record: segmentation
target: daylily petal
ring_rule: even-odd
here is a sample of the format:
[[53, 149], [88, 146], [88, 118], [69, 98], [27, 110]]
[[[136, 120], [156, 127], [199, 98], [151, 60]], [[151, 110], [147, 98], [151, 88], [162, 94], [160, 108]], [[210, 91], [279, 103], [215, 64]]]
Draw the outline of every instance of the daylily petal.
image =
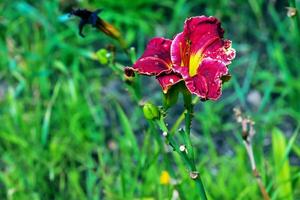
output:
[[176, 65], [173, 65], [173, 71], [178, 73], [184, 78], [182, 79], [186, 79], [190, 77], [189, 75], [189, 71], [188, 67], [184, 67]]
[[148, 75], [158, 75], [164, 72], [168, 72], [171, 71], [170, 47], [172, 41], [168, 39], [160, 38], [152, 38], [147, 45], [145, 52], [143, 54], [136, 62], [133, 66], [133, 70], [136, 71], [141, 74]]
[[220, 21], [214, 17], [209, 17], [202, 16], [190, 18], [185, 22], [184, 31], [186, 35], [187, 40], [191, 40], [189, 67], [189, 72], [190, 76], [196, 75], [198, 67], [199, 67], [204, 57], [204, 52], [208, 47], [216, 42], [220, 41], [223, 36], [224, 31], [221, 27]]
[[173, 66], [176, 71], [178, 67], [180, 67], [184, 66], [188, 67], [189, 57], [189, 53], [190, 53], [189, 49], [189, 45], [186, 40], [183, 32], [182, 32], [178, 34], [174, 37], [174, 38], [171, 45], [171, 59], [174, 66]]
[[199, 68], [198, 67], [197, 75], [192, 77], [190, 77], [185, 80], [187, 88], [188, 88], [191, 93], [195, 94], [200, 97], [200, 98], [205, 99], [217, 100], [221, 95], [222, 77], [224, 76], [228, 76], [228, 69], [224, 63], [220, 61], [211, 59], [212, 58], [204, 58]]
[[171, 64], [170, 53], [170, 48], [172, 41], [173, 40], [163, 38], [161, 37], [156, 37], [152, 39], [148, 42], [148, 43], [145, 51], [141, 57], [141, 58], [150, 57], [155, 57], [161, 59], [166, 62], [166, 63]]
[[194, 17], [187, 20], [185, 24], [184, 32], [190, 33], [188, 38], [192, 41], [191, 50], [191, 57], [195, 56], [194, 52], [198, 52], [198, 54], [195, 58], [191, 58], [190, 64], [193, 64], [193, 59], [199, 60], [199, 56], [201, 52], [203, 57], [208, 57], [216, 59], [222, 61], [226, 65], [230, 65], [231, 61], [235, 56], [235, 50], [231, 46], [231, 40], [223, 40], [224, 31], [221, 27], [221, 23], [218, 19], [214, 17], [209, 17], [201, 16], [199, 17]]
[[197, 53], [198, 51], [202, 51], [201, 53], [210, 45], [214, 42], [220, 40], [218, 39], [223, 38], [224, 31], [221, 27], [221, 23], [218, 19], [214, 17], [198, 16], [199, 17], [194, 17], [190, 18], [185, 21], [184, 31], [185, 37], [191, 41], [191, 53]]
[[191, 77], [188, 78], [184, 80], [185, 82], [185, 84], [189, 91], [193, 94], [195, 94], [202, 99], [206, 99], [207, 98], [207, 94], [208, 88], [207, 83], [205, 77], [199, 74], [197, 76]]
[[179, 74], [173, 73], [169, 73], [171, 74], [162, 74], [159, 76], [157, 76], [157, 79], [162, 88], [164, 93], [167, 93], [168, 89], [173, 85], [181, 81], [182, 79], [182, 78]]
[[133, 66], [133, 70], [138, 72], [139, 74], [148, 75], [158, 75], [164, 72], [167, 72], [172, 70], [169, 68], [167, 63], [163, 60], [159, 58], [153, 57], [146, 57], [138, 60]]
[[231, 60], [232, 60], [235, 58], [236, 52], [231, 46], [232, 42], [229, 40], [222, 40], [220, 39], [208, 47], [206, 49], [203, 54], [204, 54], [204, 57], [207, 57], [215, 59], [222, 61], [225, 65], [227, 65], [231, 64]]
[[230, 62], [235, 56], [235, 51], [231, 47], [231, 42], [228, 40], [222, 40], [224, 31], [221, 27], [220, 21], [214, 17], [199, 16], [190, 18], [185, 21], [184, 31], [176, 36], [173, 41], [171, 47], [171, 59], [174, 64], [174, 71], [180, 71], [179, 67], [188, 67], [189, 71], [189, 76], [196, 76], [198, 68], [205, 57], [209, 57], [217, 59], [224, 62], [227, 66]]

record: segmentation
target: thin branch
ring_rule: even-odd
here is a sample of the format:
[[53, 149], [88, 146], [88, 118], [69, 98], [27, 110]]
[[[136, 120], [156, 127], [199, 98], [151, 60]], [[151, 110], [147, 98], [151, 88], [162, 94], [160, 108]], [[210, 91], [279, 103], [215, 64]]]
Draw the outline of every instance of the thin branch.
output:
[[236, 121], [242, 125], [242, 133], [243, 143], [246, 149], [247, 154], [251, 165], [252, 173], [256, 180], [259, 187], [264, 200], [270, 200], [270, 197], [263, 183], [259, 172], [257, 169], [254, 156], [252, 144], [252, 139], [255, 134], [254, 123], [249, 117], [245, 118], [247, 117], [242, 116], [242, 113], [240, 109], [236, 108], [234, 108], [235, 118], [236, 116]]

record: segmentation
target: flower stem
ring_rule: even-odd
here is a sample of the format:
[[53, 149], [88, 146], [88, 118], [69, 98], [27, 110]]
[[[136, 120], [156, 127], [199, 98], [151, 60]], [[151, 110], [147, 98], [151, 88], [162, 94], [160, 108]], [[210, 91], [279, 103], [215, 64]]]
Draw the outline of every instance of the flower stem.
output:
[[[175, 133], [176, 129], [177, 130], [181, 123], [185, 118], [185, 111], [181, 113], [181, 114], [174, 124], [171, 129], [171, 132], [172, 134]], [[199, 102], [199, 98], [197, 97], [196, 97], [192, 100], [192, 104], [194, 105]]]
[[258, 170], [257, 169], [254, 156], [252, 144], [252, 140], [255, 134], [255, 131], [254, 126], [255, 122], [248, 117], [244, 117], [242, 114], [241, 110], [238, 108], [234, 108], [235, 117], [238, 123], [240, 123], [242, 127], [242, 135], [243, 143], [246, 149], [247, 154], [251, 165], [252, 172], [254, 176], [255, 177], [260, 190], [262, 194], [264, 200], [270, 200], [270, 197], [263, 183], [260, 175]]
[[185, 163], [189, 170], [189, 176], [195, 181], [200, 195], [200, 199], [203, 200], [207, 200], [206, 193], [200, 176], [198, 172], [195, 164], [194, 155], [193, 149], [190, 136], [190, 128], [192, 116], [192, 109], [188, 109], [185, 113], [186, 130], [180, 130], [180, 134], [183, 134], [184, 141], [187, 148], [186, 150], [182, 150], [176, 141], [170, 133], [164, 121], [163, 117], [156, 121], [159, 127], [163, 132], [167, 142], [173, 149], [175, 151], [179, 154], [181, 159]]
[[246, 148], [247, 153], [249, 158], [252, 170], [254, 177], [255, 177], [261, 192], [264, 200], [270, 200], [270, 198], [265, 187], [263, 183], [260, 175], [258, 170], [257, 170], [252, 147], [251, 140], [244, 140], [243, 142]]
[[203, 183], [199, 174], [196, 167], [195, 162], [194, 152], [191, 140], [190, 129], [191, 131], [191, 124], [193, 116], [193, 106], [191, 97], [190, 95], [186, 97], [185, 98], [185, 105], [186, 109], [185, 116], [185, 127], [184, 136], [186, 139], [187, 148], [189, 155], [190, 165], [192, 172], [191, 170], [190, 177], [195, 181], [200, 193], [201, 199], [205, 200], [207, 199], [206, 194]]

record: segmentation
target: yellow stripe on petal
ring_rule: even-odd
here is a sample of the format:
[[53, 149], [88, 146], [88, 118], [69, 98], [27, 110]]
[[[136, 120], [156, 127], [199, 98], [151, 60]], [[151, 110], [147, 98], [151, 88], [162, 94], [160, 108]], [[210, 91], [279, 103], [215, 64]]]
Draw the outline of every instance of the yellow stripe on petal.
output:
[[189, 62], [189, 74], [191, 78], [197, 74], [197, 71], [204, 57], [203, 53], [207, 48], [208, 47], [220, 39], [217, 35], [216, 37], [213, 37], [206, 41], [201, 47], [195, 54], [193, 53], [191, 54]]
[[197, 73], [198, 67], [199, 67], [201, 63], [203, 58], [202, 52], [200, 49], [196, 54], [192, 54], [190, 57], [189, 66], [189, 73], [190, 77], [192, 77], [196, 75]]

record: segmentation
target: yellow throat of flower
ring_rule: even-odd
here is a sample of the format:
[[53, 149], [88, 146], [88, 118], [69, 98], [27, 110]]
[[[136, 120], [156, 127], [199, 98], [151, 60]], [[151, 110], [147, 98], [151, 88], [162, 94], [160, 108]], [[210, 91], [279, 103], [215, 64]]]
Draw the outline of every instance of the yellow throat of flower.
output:
[[204, 56], [203, 57], [202, 50], [200, 50], [195, 53], [196, 54], [191, 54], [189, 62], [189, 73], [190, 77], [192, 77], [196, 75], [197, 73], [197, 71], [202, 61]]

